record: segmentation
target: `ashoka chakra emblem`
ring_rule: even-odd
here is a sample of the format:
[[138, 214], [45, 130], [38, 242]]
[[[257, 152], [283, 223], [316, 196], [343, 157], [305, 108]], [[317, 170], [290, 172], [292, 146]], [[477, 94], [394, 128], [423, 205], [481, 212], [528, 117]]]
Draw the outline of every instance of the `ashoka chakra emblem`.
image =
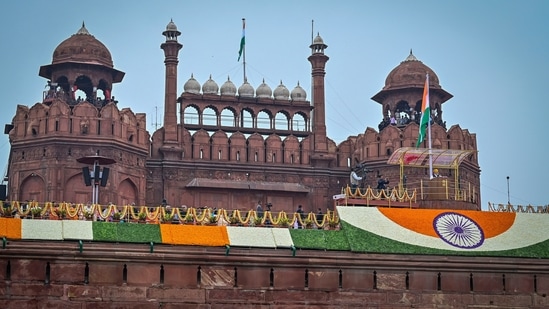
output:
[[484, 241], [484, 233], [478, 224], [471, 219], [461, 214], [451, 212], [447, 212], [439, 215], [434, 219], [433, 224], [435, 231], [442, 240], [455, 247], [466, 249], [471, 249], [476, 248], [482, 245]]

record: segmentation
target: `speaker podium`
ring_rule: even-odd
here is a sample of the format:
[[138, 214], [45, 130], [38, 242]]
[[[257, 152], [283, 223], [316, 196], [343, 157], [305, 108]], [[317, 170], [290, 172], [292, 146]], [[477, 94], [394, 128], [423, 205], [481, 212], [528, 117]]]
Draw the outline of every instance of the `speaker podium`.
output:
[[424, 180], [425, 195], [425, 199], [430, 200], [446, 200], [448, 191], [448, 177], [435, 177], [433, 178]]

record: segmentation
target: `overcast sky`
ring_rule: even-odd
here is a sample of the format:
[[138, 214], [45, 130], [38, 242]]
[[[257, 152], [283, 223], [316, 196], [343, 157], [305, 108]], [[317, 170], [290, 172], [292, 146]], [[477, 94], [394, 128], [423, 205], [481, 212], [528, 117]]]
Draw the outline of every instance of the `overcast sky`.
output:
[[[178, 41], [184, 45], [179, 54], [178, 93], [183, 92], [183, 85], [192, 74], [202, 84], [211, 76], [220, 86], [229, 76], [238, 88], [242, 83], [242, 63], [237, 61], [242, 24], [241, 18], [246, 18], [246, 72], [250, 83], [256, 88], [264, 79], [273, 89], [282, 81], [290, 91], [299, 82], [310, 98], [311, 67], [307, 60], [314, 19], [314, 34], [320, 33], [328, 47], [325, 52], [330, 58], [326, 67], [327, 135], [338, 143], [371, 127], [376, 129], [382, 118], [381, 105], [369, 99], [383, 88], [388, 73], [407, 57], [411, 48], [418, 59], [435, 71], [443, 88], [454, 96], [441, 107], [448, 128], [456, 124], [477, 136], [481, 174], [482, 208], [487, 209], [489, 203], [507, 203], [536, 206], [549, 204], [546, 192], [549, 176], [549, 168], [545, 158], [548, 140], [544, 124], [549, 114], [549, 104], [544, 96], [549, 85], [549, 1], [464, 0], [458, 1], [209, 1], [23, 1], [6, 3], [0, 11], [0, 39], [2, 43], [0, 86], [2, 101], [1, 124], [11, 123], [18, 104], [31, 106], [40, 101], [47, 80], [38, 76], [39, 66], [51, 63], [53, 52], [57, 45], [78, 31], [84, 21], [89, 32], [106, 45], [112, 55], [115, 68], [126, 73], [122, 83], [114, 85], [112, 94], [117, 98], [119, 108], [130, 107], [135, 113], [146, 113], [149, 132], [162, 125], [164, 97], [164, 56], [160, 46], [165, 39], [162, 33], [171, 18], [182, 33]], [[0, 137], [0, 166], [5, 174], [10, 149], [7, 134]]]

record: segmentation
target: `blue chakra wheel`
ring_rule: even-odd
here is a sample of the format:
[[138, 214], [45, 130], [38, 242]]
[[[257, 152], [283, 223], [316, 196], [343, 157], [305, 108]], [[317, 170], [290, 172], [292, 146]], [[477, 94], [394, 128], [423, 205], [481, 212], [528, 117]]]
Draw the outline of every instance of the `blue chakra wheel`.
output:
[[464, 215], [452, 212], [446, 212], [438, 215], [433, 222], [433, 226], [438, 236], [444, 241], [452, 246], [464, 249], [473, 249], [482, 245], [484, 241], [484, 234], [482, 229], [476, 222]]

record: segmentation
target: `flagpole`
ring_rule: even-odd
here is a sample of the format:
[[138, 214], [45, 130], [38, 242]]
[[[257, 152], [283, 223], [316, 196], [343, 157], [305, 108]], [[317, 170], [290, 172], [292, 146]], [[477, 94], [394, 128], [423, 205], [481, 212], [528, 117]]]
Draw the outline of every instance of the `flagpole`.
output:
[[[429, 171], [430, 179], [434, 178], [433, 177], [433, 167], [432, 150], [431, 129], [431, 111], [429, 107], [428, 124], [428, 138], [429, 158]], [[429, 75], [427, 72], [426, 76], [427, 84], [426, 82], [428, 88], [429, 86]], [[430, 107], [429, 97], [428, 95], [426, 105], [427, 103]], [[426, 90], [429, 91], [429, 89]]]
[[[246, 47], [245, 49], [246, 44], [244, 44], [243, 49], [243, 82], [246, 82], [247, 78], [246, 73]], [[245, 18], [242, 18], [243, 26], [243, 37], [245, 37]]]
[[313, 44], [314, 40], [314, 20], [312, 20], [311, 23], [311, 44]]
[[[315, 103], [314, 94], [314, 78], [311, 73], [311, 105], [313, 106], [313, 110], [312, 108], [310, 114], [311, 119], [314, 119], [314, 107]], [[314, 20], [315, 19], [311, 20], [311, 49], [314, 42]], [[313, 129], [312, 122], [308, 122], [308, 126], [307, 130], [310, 131], [314, 130]], [[313, 137], [314, 139], [314, 134]]]

